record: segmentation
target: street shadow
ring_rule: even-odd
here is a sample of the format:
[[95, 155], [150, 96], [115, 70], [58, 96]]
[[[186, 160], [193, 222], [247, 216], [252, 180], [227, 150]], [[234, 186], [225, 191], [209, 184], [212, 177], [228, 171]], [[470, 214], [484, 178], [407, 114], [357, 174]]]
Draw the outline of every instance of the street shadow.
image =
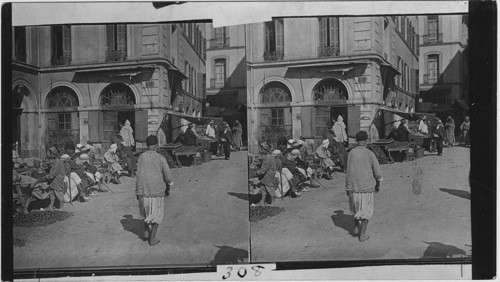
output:
[[141, 219], [134, 219], [132, 215], [126, 214], [128, 215], [123, 215], [124, 219], [121, 219], [120, 221], [124, 229], [125, 230], [130, 232], [136, 234], [139, 238], [144, 239], [143, 236], [145, 230], [144, 225], [144, 221]]
[[461, 190], [454, 189], [440, 188], [439, 189], [439, 190], [450, 194], [458, 197], [470, 200], [470, 192]]
[[336, 210], [334, 215], [330, 216], [335, 226], [339, 227], [347, 231], [352, 236], [356, 236], [353, 232], [354, 227], [354, 223], [353, 216], [344, 214], [344, 211], [340, 210]]
[[236, 197], [243, 200], [248, 201], [249, 199], [249, 195], [244, 193], [238, 193], [232, 192], [228, 192], [229, 195]]
[[435, 242], [429, 242], [421, 241], [429, 245], [426, 250], [425, 250], [423, 255], [422, 258], [452, 258], [454, 254], [455, 255], [464, 255], [465, 257], [465, 251], [461, 249], [451, 245], [446, 245], [441, 243]]
[[224, 264], [237, 264], [242, 263], [246, 260], [248, 260], [248, 255], [249, 255], [247, 250], [239, 249], [228, 246], [221, 246], [213, 245], [218, 248], [219, 248], [219, 250], [214, 257], [214, 258], [210, 263], [211, 266], [219, 265]]

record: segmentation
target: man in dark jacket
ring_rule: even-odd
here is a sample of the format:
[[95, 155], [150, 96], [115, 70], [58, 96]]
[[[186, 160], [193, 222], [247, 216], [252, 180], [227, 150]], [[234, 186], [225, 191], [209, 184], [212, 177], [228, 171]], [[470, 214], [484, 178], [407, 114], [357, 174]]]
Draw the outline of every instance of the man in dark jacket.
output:
[[227, 122], [223, 122], [222, 128], [219, 135], [219, 141], [222, 145], [226, 161], [230, 159], [230, 146], [233, 142], [233, 138], [232, 133]]
[[271, 155], [271, 149], [268, 144], [265, 142], [260, 145], [260, 152], [263, 157], [261, 168], [254, 174], [259, 177], [260, 182], [263, 187], [261, 188], [262, 196], [261, 205], [265, 205], [265, 200], [268, 193], [271, 198], [271, 205], [273, 205], [275, 200], [275, 194], [276, 180], [275, 176], [276, 172], [276, 161], [275, 157]]
[[186, 130], [184, 138], [186, 147], [187, 146], [196, 146], [197, 144], [197, 138], [198, 138], [194, 130], [194, 126], [191, 122], [188, 126], [188, 129]]
[[438, 156], [441, 156], [442, 155], [443, 147], [443, 143], [446, 139], [446, 132], [444, 126], [439, 118], [436, 121], [436, 126], [433, 131], [433, 136], [436, 143], [437, 150], [438, 154]]

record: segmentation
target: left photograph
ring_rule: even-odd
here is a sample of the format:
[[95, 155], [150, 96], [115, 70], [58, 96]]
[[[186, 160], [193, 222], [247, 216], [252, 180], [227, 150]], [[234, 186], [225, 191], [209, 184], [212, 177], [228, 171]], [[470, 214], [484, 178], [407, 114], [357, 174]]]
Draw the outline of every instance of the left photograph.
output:
[[125, 24], [121, 23], [27, 26], [12, 26], [12, 106], [14, 114], [12, 121], [13, 208], [13, 254], [14, 270], [91, 267], [138, 266], [208, 266], [249, 262], [249, 232], [246, 100], [246, 91], [226, 92], [220, 97], [216, 82], [238, 72], [227, 65], [222, 70], [218, 60], [211, 57], [214, 52], [223, 52], [232, 59], [231, 50], [241, 50], [231, 44], [230, 33], [224, 36], [224, 44], [220, 45], [213, 39], [217, 33], [210, 23], [184, 22], [178, 23]]

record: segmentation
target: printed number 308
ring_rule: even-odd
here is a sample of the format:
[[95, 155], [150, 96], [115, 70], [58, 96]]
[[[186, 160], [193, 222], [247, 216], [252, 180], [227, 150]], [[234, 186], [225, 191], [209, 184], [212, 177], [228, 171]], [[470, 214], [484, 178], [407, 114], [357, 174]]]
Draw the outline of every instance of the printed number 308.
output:
[[[252, 266], [251, 268], [254, 272], [254, 276], [257, 277], [261, 275], [261, 269], [265, 269], [266, 268], [260, 265], [256, 265], [258, 266]], [[245, 267], [240, 267], [237, 272], [237, 274], [240, 278], [244, 278], [247, 274], [247, 271]], [[231, 267], [226, 268], [228, 269], [226, 273], [222, 278], [223, 280], [227, 279], [231, 276], [232, 270], [235, 268]]]

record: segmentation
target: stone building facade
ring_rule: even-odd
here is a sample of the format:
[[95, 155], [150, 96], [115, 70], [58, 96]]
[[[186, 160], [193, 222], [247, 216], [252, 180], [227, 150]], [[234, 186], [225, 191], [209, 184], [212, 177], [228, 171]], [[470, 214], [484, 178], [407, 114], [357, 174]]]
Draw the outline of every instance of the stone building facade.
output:
[[[13, 119], [13, 139], [18, 142], [18, 149], [22, 157], [44, 157], [48, 146], [60, 147], [68, 140], [78, 143], [108, 147], [111, 135], [128, 119], [134, 129], [137, 146], [141, 146], [148, 134], [157, 134], [165, 111], [170, 108], [192, 116], [201, 116], [206, 54], [205, 45], [205, 23], [185, 23], [181, 24], [110, 24], [13, 27], [12, 62], [12, 92], [14, 110], [17, 115]], [[163, 133], [164, 142], [174, 138], [175, 130]]]
[[383, 106], [406, 112], [415, 112], [415, 98], [418, 92], [418, 19], [414, 17], [338, 17], [332, 16], [315, 18], [277, 18], [269, 22], [248, 24], [246, 27], [249, 146], [249, 153], [257, 153], [259, 143], [277, 134], [287, 138], [319, 139], [323, 136], [325, 129], [332, 126], [332, 121], [341, 115], [346, 123], [348, 136], [352, 139], [358, 130], [368, 131], [378, 109]]

